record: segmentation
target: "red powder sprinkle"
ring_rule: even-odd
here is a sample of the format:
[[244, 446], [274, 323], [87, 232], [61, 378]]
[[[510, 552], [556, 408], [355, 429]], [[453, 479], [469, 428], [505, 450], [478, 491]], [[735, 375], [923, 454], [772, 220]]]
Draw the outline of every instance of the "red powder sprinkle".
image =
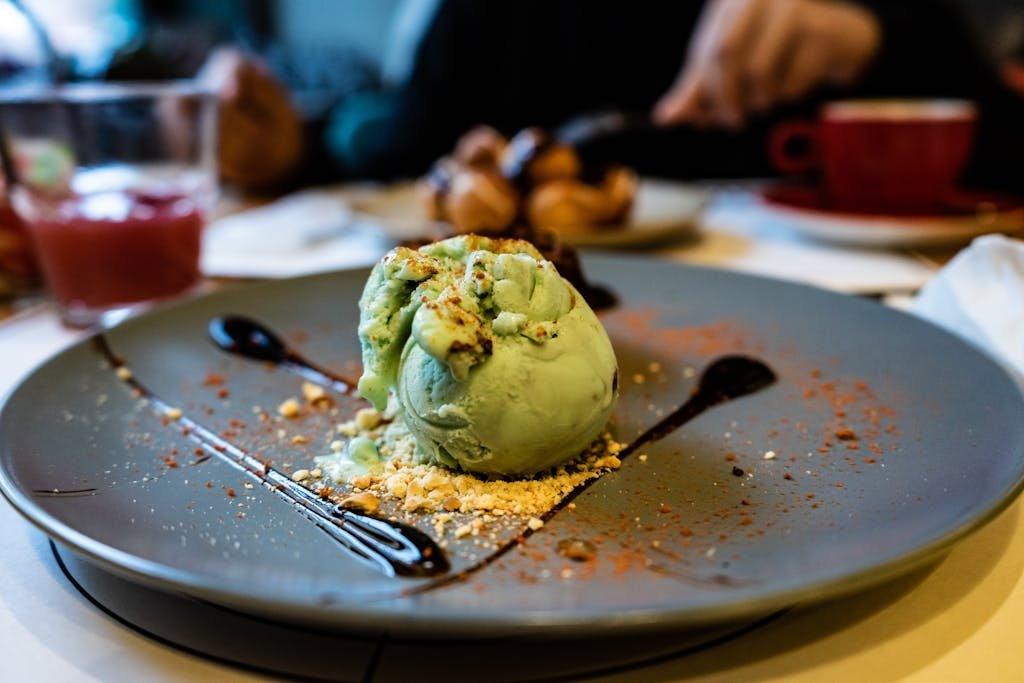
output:
[[235, 492], [233, 488], [228, 488], [227, 487], [226, 492], [229, 497], [234, 497], [236, 496]]
[[211, 373], [207, 373], [203, 380], [203, 386], [218, 386], [223, 384], [225, 380], [224, 376], [217, 373]]

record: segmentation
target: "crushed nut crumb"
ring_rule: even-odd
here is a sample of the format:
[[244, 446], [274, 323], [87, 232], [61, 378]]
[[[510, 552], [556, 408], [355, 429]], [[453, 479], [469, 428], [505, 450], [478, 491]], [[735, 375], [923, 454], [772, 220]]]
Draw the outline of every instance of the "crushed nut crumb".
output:
[[297, 400], [293, 398], [289, 398], [282, 402], [278, 407], [278, 413], [282, 416], [289, 419], [297, 417], [300, 412], [300, 406]]

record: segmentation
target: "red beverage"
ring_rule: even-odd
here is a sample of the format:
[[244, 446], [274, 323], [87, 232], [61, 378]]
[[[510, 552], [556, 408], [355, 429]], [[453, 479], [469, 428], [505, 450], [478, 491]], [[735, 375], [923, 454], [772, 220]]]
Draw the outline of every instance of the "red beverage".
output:
[[55, 298], [68, 309], [104, 309], [177, 295], [195, 284], [199, 277], [200, 238], [205, 216], [192, 200], [181, 195], [156, 195], [104, 192], [60, 200], [51, 204], [28, 223], [45, 276]]

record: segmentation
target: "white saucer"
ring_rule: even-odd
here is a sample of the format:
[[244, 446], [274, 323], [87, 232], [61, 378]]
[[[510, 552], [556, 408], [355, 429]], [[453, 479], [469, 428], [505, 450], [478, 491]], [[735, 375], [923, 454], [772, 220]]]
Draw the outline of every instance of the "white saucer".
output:
[[[866, 247], [926, 247], [953, 246], [966, 243], [978, 236], [995, 232], [1009, 234], [1018, 233], [1024, 230], [1024, 204], [1002, 208], [980, 195], [976, 210], [972, 213], [957, 213], [929, 216], [907, 216], [844, 212], [815, 207], [807, 202], [794, 201], [778, 188], [768, 188], [760, 194], [763, 209], [787, 224], [791, 229], [813, 239], [837, 244]], [[807, 195], [795, 187], [794, 198], [799, 194]]]

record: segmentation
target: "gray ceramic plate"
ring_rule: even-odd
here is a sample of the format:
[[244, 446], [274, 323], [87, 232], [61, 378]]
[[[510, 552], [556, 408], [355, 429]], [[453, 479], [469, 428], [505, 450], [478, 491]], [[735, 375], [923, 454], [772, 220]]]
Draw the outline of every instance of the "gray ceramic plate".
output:
[[[619, 356], [622, 381], [614, 431], [627, 442], [690, 394], [700, 369], [717, 355], [740, 352], [764, 358], [780, 376], [777, 385], [718, 407], [626, 461], [515, 550], [463, 582], [409, 595], [428, 580], [388, 579], [354, 560], [285, 503], [217, 459], [202, 460], [176, 423], [164, 424], [119, 381], [89, 341], [47, 362], [9, 396], [0, 416], [0, 484], [6, 497], [34, 524], [77, 553], [127, 578], [274, 618], [346, 628], [389, 629], [411, 634], [608, 633], [611, 629], [673, 627], [756, 616], [797, 602], [824, 599], [866, 587], [917, 567], [993, 517], [1019, 493], [1024, 473], [1024, 404], [1020, 389], [997, 364], [947, 333], [879, 305], [802, 286], [643, 259], [596, 255], [585, 262], [590, 274], [619, 293], [623, 304], [603, 317]], [[296, 422], [276, 418], [276, 405], [301, 391], [301, 378], [220, 352], [205, 337], [206, 324], [215, 314], [240, 313], [264, 320], [312, 358], [345, 375], [358, 372], [356, 300], [366, 273], [344, 272], [223, 291], [139, 318], [105, 334], [112, 348], [153, 392], [230, 440], [282, 466], [305, 467], [313, 455], [327, 450], [337, 416], [313, 411]], [[471, 535], [448, 547], [456, 569], [487, 553]], [[560, 541], [588, 540], [598, 551], [588, 562], [574, 562], [558, 553]], [[341, 399], [339, 414], [356, 407]]]

